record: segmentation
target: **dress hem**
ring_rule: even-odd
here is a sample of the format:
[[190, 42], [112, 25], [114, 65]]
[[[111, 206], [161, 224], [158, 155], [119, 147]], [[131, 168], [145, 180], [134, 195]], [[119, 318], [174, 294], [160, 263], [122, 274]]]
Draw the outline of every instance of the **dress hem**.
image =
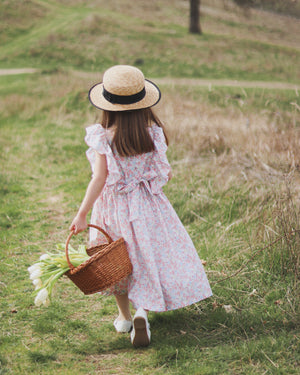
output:
[[146, 310], [151, 312], [155, 312], [159, 313], [160, 312], [164, 312], [176, 310], [187, 307], [209, 298], [213, 296], [213, 293], [199, 299], [193, 300], [189, 302], [185, 302], [180, 304], [180, 305], [169, 308], [164, 308], [166, 309], [159, 308], [147, 307], [146, 305], [140, 304], [138, 305], [133, 302], [129, 297], [129, 299], [135, 309], [137, 309], [140, 307], [141, 307]]

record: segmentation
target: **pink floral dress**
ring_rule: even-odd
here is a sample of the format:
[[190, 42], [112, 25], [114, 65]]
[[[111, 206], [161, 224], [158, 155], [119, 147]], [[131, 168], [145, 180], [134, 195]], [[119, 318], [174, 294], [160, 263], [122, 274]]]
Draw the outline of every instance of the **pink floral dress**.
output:
[[[180, 308], [195, 303], [212, 295], [211, 289], [203, 268], [201, 261], [188, 234], [161, 188], [167, 183], [170, 167], [166, 155], [167, 147], [162, 129], [155, 124], [148, 129], [155, 145], [155, 151], [131, 157], [122, 157], [112, 148], [110, 138], [106, 130], [101, 125], [97, 124], [87, 128], [86, 142], [89, 147], [87, 154], [93, 172], [95, 163], [95, 152], [106, 155], [108, 170], [107, 180], [101, 194], [95, 203], [92, 212], [91, 222], [104, 228], [114, 240], [123, 237], [126, 242], [130, 258], [133, 265], [133, 273], [127, 278], [103, 293], [108, 294], [123, 294], [127, 292], [130, 300], [135, 308], [141, 307], [151, 311], [165, 311]], [[90, 229], [90, 244], [105, 242], [102, 234], [95, 229]]]

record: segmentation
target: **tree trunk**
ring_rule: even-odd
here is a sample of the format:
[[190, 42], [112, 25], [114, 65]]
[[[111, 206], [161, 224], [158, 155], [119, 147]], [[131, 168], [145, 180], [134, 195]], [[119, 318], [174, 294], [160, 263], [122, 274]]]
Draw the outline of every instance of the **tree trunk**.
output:
[[194, 33], [201, 34], [202, 32], [200, 25], [200, 20], [199, 22], [200, 14], [200, 0], [190, 0], [190, 22], [189, 31], [190, 33]]

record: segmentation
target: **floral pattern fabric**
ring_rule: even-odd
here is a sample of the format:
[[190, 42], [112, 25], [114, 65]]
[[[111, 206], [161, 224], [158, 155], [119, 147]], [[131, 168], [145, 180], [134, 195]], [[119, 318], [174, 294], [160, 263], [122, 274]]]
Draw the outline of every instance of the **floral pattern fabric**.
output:
[[[123, 294], [127, 292], [130, 300], [135, 308], [142, 307], [147, 310], [160, 312], [180, 308], [195, 303], [212, 295], [211, 289], [202, 264], [190, 237], [161, 188], [167, 183], [170, 166], [166, 156], [167, 147], [162, 129], [154, 123], [148, 130], [154, 142], [155, 151], [130, 157], [121, 157], [112, 146], [108, 132], [98, 123], [87, 128], [86, 143], [90, 147], [87, 151], [87, 157], [91, 164], [92, 171], [94, 171], [96, 152], [106, 155], [108, 171], [106, 182], [101, 194], [95, 203], [92, 212], [91, 222], [104, 228], [115, 241], [122, 236], [126, 242], [130, 259], [133, 265], [133, 274], [113, 287], [106, 290], [103, 294]], [[95, 229], [90, 228], [90, 241], [92, 246], [99, 243], [106, 242], [101, 233]]]

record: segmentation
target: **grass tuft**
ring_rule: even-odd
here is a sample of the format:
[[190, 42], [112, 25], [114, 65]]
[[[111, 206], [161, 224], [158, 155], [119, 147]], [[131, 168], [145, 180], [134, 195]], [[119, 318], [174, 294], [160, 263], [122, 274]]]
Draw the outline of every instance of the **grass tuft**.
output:
[[31, 361], [35, 363], [39, 363], [43, 364], [48, 362], [51, 361], [55, 361], [57, 358], [58, 357], [54, 354], [45, 354], [39, 351], [31, 351], [27, 353], [30, 360]]

